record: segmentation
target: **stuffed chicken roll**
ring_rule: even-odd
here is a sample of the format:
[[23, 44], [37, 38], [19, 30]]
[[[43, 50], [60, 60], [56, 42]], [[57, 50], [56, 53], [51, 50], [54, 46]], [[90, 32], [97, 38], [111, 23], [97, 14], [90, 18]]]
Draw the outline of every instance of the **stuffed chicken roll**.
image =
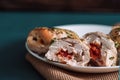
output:
[[92, 66], [112, 66], [116, 65], [117, 59], [117, 51], [115, 47], [114, 43], [109, 36], [101, 32], [90, 32], [92, 33], [88, 33], [84, 35], [84, 42], [89, 46], [90, 50], [89, 49], [91, 59], [90, 60], [89, 64]]
[[47, 52], [50, 45], [54, 40], [65, 38], [78, 39], [79, 41], [79, 36], [75, 33], [72, 31], [64, 29], [58, 28], [53, 28], [43, 27], [40, 27], [36, 28], [31, 31], [30, 32], [27, 38], [27, 44], [30, 49], [35, 52], [39, 54], [44, 53], [46, 53]]
[[75, 39], [60, 39], [62, 40], [57, 40], [51, 44], [50, 48], [49, 46], [49, 50], [45, 55], [45, 57], [49, 60], [62, 63], [65, 64], [67, 64], [73, 66], [87, 66], [88, 62], [90, 61], [89, 48], [88, 46], [87, 46], [82, 42]]
[[120, 23], [115, 25], [112, 27], [112, 29], [109, 34], [111, 38], [115, 43], [115, 47], [116, 47], [120, 57]]

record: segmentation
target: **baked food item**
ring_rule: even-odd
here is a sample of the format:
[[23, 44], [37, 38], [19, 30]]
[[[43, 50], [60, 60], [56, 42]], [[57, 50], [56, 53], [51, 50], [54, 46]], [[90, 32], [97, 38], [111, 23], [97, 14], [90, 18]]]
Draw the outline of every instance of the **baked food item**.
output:
[[101, 32], [91, 32], [84, 35], [84, 42], [89, 46], [90, 50], [90, 55], [91, 59], [89, 64], [92, 66], [115, 66], [117, 61], [117, 51], [115, 47], [114, 43], [109, 36]]
[[57, 40], [51, 44], [48, 51], [45, 55], [45, 57], [49, 60], [62, 63], [65, 64], [67, 64], [73, 66], [87, 66], [89, 61], [90, 61], [89, 47], [81, 41], [75, 40], [77, 39], [73, 39], [67, 38], [69, 39], [65, 39]]
[[116, 23], [118, 24], [114, 24], [112, 27], [112, 30], [118, 28], [120, 28], [120, 23]]
[[117, 24], [113, 26], [112, 29], [109, 34], [111, 38], [115, 43], [115, 47], [117, 48], [118, 53], [120, 53], [120, 24]]
[[39, 54], [44, 53], [46, 53], [47, 52], [49, 47], [51, 43], [58, 39], [67, 38], [76, 39], [80, 40], [79, 36], [72, 31], [64, 29], [56, 28], [41, 27], [37, 27], [39, 28], [36, 28], [31, 31], [30, 32], [27, 38], [27, 44], [30, 49], [35, 52]]

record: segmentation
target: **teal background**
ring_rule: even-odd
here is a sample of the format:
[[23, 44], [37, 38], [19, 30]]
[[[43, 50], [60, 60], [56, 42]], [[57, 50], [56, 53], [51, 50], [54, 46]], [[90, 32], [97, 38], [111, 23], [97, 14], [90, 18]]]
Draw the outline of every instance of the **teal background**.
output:
[[[24, 43], [25, 45], [26, 38], [30, 30], [36, 27], [41, 26], [46, 26], [50, 27], [59, 25], [74, 24], [96, 24], [109, 25], [111, 26], [116, 23], [120, 22], [120, 14], [118, 13], [60, 13], [34, 12], [0, 12], [0, 80], [44, 80], [44, 78], [40, 75], [38, 73], [25, 59], [25, 55], [27, 51], [26, 51], [25, 47]], [[92, 27], [91, 28], [92, 30]]]

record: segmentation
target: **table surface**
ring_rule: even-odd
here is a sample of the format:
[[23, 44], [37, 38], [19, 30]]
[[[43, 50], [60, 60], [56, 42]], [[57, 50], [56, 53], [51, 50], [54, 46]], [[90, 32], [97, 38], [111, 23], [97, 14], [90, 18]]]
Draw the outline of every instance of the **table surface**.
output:
[[1, 53], [0, 60], [0, 80], [44, 80], [44, 79], [31, 65], [31, 64], [26, 61], [25, 56], [25, 55], [27, 52], [25, 48], [25, 42], [29, 31], [34, 28], [40, 26], [46, 26], [50, 27], [59, 25], [74, 24], [95, 24], [110, 25], [110, 26], [116, 23], [120, 22], [120, 14], [118, 13], [54, 13], [48, 12], [50, 13], [44, 12], [0, 12], [0, 55]]

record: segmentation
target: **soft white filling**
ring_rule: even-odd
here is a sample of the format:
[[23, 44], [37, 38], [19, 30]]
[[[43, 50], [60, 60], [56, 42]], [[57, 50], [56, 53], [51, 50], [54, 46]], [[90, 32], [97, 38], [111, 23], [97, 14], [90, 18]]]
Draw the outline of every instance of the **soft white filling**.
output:
[[[101, 53], [101, 58], [104, 63], [103, 65], [101, 63], [101, 67], [102, 66], [104, 65], [107, 66], [111, 66], [116, 63], [117, 52], [115, 46], [114, 47], [114, 42], [111, 40], [104, 37], [100, 37], [100, 38], [95, 35], [90, 35], [86, 38], [85, 39], [86, 43], [89, 45], [91, 43], [95, 43], [102, 44]], [[113, 59], [109, 59], [112, 57], [115, 57]]]
[[[60, 40], [55, 42], [49, 47], [49, 51], [45, 54], [47, 55], [45, 55], [47, 59], [54, 61], [62, 62], [66, 62], [66, 64], [68, 64], [72, 66], [86, 66], [90, 59], [89, 54], [89, 48], [85, 48], [88, 46], [84, 47], [86, 46], [84, 45], [81, 46], [80, 44], [76, 43], [72, 42], [74, 43], [70, 43], [66, 41], [64, 41]], [[65, 51], [68, 51], [68, 54], [74, 53], [73, 54], [71, 57], [71, 59], [66, 58], [68, 57], [63, 57], [56, 55], [56, 54], [60, 52], [61, 49]], [[86, 54], [82, 55], [83, 51], [85, 53]]]

